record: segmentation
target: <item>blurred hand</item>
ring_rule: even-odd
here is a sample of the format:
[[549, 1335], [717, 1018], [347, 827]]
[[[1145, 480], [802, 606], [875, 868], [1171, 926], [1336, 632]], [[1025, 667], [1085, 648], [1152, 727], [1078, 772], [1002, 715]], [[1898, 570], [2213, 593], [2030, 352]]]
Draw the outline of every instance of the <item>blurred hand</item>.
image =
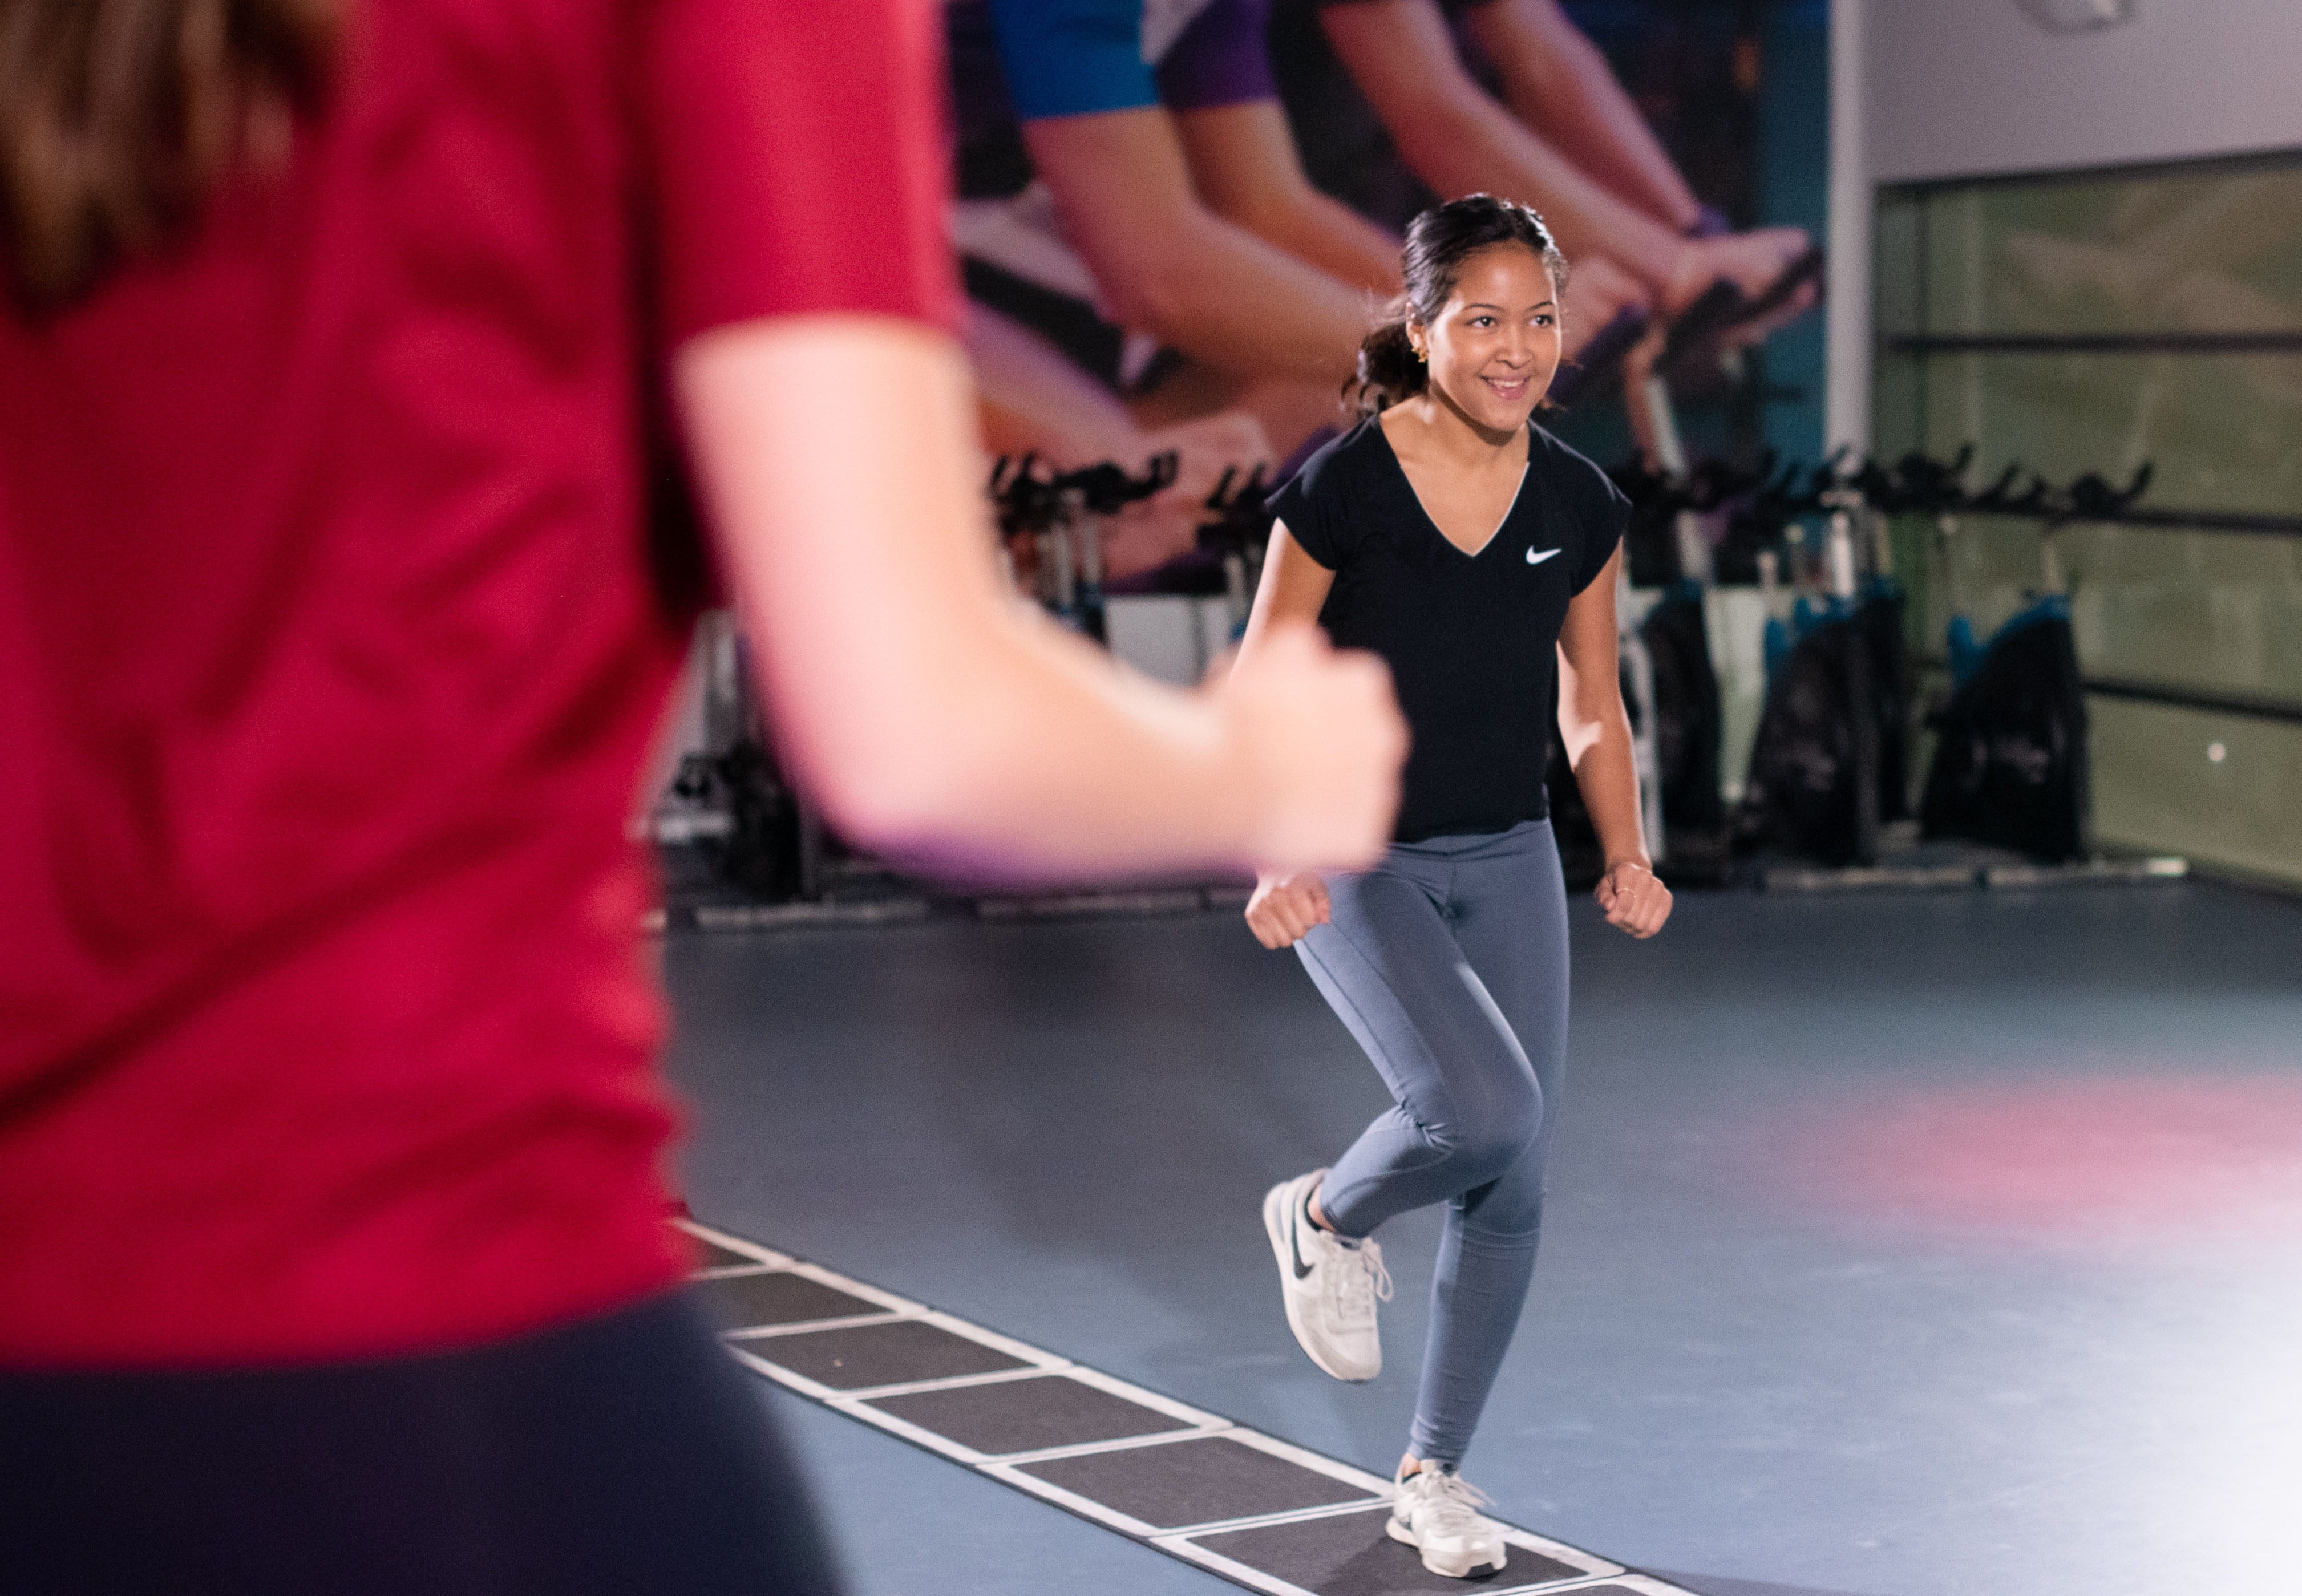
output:
[[1780, 306], [1755, 319], [1731, 329], [1724, 340], [1725, 347], [1736, 349], [1754, 347], [1764, 342], [1772, 333], [1794, 322], [1811, 309], [1819, 302], [1820, 288], [1814, 281], [1803, 284]]
[[1188, 553], [1196, 547], [1197, 528], [1211, 518], [1205, 503], [1228, 469], [1234, 473], [1234, 483], [1244, 481], [1257, 466], [1269, 466], [1273, 454], [1261, 424], [1251, 414], [1222, 412], [1142, 435], [1141, 458], [1128, 463], [1138, 471], [1153, 457], [1172, 450], [1177, 456], [1177, 478], [1172, 486], [1152, 498], [1130, 505], [1105, 521], [1104, 555], [1106, 576], [1113, 578], [1131, 576]]
[[1626, 860], [1609, 867], [1592, 895], [1605, 912], [1607, 922], [1642, 940], [1651, 937], [1662, 928], [1673, 907], [1673, 895], [1646, 866]]
[[1258, 464], [1268, 467], [1274, 460], [1273, 450], [1259, 420], [1244, 411], [1223, 411], [1146, 433], [1143, 442], [1146, 458], [1172, 450], [1178, 455], [1177, 478], [1153, 503], [1172, 500], [1197, 517], [1227, 468], [1235, 471], [1235, 481], [1243, 481]]
[[[1766, 229], [1686, 242], [1680, 249], [1677, 266], [1663, 295], [1663, 309], [1674, 317], [1692, 305], [1716, 281], [1731, 282], [1748, 299], [1759, 298], [1809, 247], [1809, 237], [1802, 229], [1785, 227]], [[1782, 308], [1782, 315], [1794, 315], [1813, 303], [1815, 290], [1811, 283]]]
[[1335, 651], [1314, 625], [1296, 622], [1274, 626], [1258, 644], [1253, 669], [1231, 675], [1212, 693], [1232, 760], [1244, 776], [1257, 819], [1251, 828], [1249, 861], [1259, 870], [1290, 876], [1306, 869], [1361, 868], [1374, 861], [1387, 844], [1399, 799], [1399, 777], [1407, 749], [1407, 735], [1384, 663], [1372, 654]]
[[1330, 900], [1323, 880], [1314, 872], [1283, 875], [1266, 872], [1260, 877], [1245, 911], [1248, 925], [1265, 949], [1283, 949], [1302, 939], [1315, 927], [1331, 921]]
[[1651, 296], [1638, 280], [1603, 255], [1589, 254], [1575, 260], [1564, 297], [1564, 359], [1575, 359], [1590, 339], [1610, 323], [1625, 309], [1650, 309]]

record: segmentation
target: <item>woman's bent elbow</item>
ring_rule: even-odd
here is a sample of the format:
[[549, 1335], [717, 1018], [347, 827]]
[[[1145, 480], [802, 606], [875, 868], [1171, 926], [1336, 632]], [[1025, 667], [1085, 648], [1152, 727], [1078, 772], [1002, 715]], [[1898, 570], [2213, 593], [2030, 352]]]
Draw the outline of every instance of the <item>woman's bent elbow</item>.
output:
[[874, 735], [836, 736], [802, 763], [801, 782], [835, 829], [855, 845], [891, 857], [910, 858], [937, 853], [979, 811], [979, 777], [963, 725], [948, 727], [887, 727]]

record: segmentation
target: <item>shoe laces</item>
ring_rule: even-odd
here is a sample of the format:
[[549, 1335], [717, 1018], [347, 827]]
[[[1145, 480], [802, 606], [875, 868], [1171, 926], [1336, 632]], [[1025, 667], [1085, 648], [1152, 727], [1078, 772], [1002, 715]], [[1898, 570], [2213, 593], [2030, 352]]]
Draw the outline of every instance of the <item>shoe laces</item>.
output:
[[1330, 1274], [1332, 1299], [1339, 1321], [1347, 1326], [1372, 1321], [1377, 1301], [1390, 1301], [1394, 1287], [1382, 1258], [1380, 1245], [1369, 1239], [1337, 1246]]
[[1493, 1505], [1491, 1498], [1451, 1470], [1425, 1467], [1400, 1481], [1400, 1491], [1413, 1489], [1417, 1499], [1416, 1506], [1425, 1523], [1418, 1526], [1436, 1534], [1468, 1534], [1476, 1532], [1482, 1522], [1478, 1508]]

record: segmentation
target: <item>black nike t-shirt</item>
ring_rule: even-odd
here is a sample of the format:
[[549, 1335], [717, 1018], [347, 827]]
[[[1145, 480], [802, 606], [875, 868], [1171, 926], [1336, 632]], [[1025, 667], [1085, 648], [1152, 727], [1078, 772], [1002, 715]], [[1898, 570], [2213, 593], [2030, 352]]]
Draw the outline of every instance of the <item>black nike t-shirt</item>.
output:
[[1472, 555], [1450, 543], [1426, 516], [1378, 422], [1371, 417], [1315, 453], [1271, 504], [1300, 548], [1337, 576], [1319, 619], [1337, 647], [1368, 649], [1388, 661], [1413, 739], [1395, 837], [1404, 843], [1448, 835], [1493, 833], [1549, 815], [1544, 777], [1554, 722], [1555, 648], [1571, 600], [1600, 575], [1621, 538], [1630, 502], [1595, 465], [1531, 422], [1528, 466], [1514, 503], [1486, 545]]

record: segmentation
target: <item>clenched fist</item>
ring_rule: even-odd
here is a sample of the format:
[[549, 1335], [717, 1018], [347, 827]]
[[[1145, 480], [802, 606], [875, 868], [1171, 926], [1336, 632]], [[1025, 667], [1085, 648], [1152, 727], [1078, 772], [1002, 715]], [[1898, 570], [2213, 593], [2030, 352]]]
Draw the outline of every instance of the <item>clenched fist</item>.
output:
[[1640, 939], [1649, 938], [1660, 929], [1671, 911], [1674, 895], [1649, 868], [1634, 861], [1622, 861], [1609, 867], [1592, 895], [1604, 911], [1609, 923]]
[[1331, 920], [1330, 900], [1323, 880], [1313, 872], [1289, 875], [1266, 874], [1260, 878], [1245, 911], [1248, 925], [1265, 948], [1275, 950], [1287, 947], [1302, 939], [1315, 927]]

